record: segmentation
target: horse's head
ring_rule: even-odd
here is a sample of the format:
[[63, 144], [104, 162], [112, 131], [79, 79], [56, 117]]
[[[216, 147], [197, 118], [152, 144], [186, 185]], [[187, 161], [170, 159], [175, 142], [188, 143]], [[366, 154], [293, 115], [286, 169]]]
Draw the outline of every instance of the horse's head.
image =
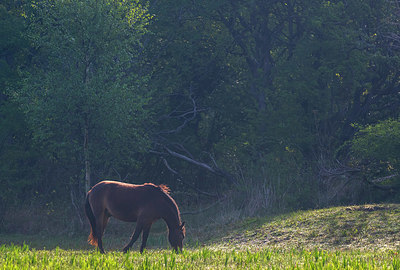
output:
[[183, 245], [183, 240], [185, 236], [186, 231], [184, 226], [185, 222], [182, 222], [182, 224], [178, 225], [178, 227], [169, 231], [169, 235], [168, 238], [171, 245], [176, 252], [178, 252], [178, 250], [182, 251]]

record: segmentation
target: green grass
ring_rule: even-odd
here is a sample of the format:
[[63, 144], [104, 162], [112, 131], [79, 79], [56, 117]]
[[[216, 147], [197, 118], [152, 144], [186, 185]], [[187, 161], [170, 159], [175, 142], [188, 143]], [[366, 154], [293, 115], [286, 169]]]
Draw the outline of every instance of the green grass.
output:
[[100, 254], [92, 247], [86, 244], [86, 235], [76, 236], [60, 235], [56, 236], [36, 235], [0, 235], [0, 269], [396, 269], [400, 269], [400, 205], [393, 204], [339, 207], [296, 212], [278, 216], [248, 219], [234, 224], [214, 224], [202, 225], [207, 237], [199, 237], [200, 227], [188, 226], [187, 240], [183, 253], [177, 254], [171, 251], [167, 241], [165, 224], [160, 223], [152, 230], [148, 244], [149, 249], [142, 254], [137, 251], [139, 243], [135, 244], [134, 250], [126, 254], [121, 253], [120, 250], [128, 240], [133, 226], [114, 231], [110, 230], [104, 237], [104, 246], [108, 252], [104, 255]]
[[293, 249], [289, 250], [275, 249], [261, 249], [257, 251], [214, 248], [210, 247], [206, 248], [185, 249], [181, 255], [168, 250], [149, 250], [141, 254], [136, 251], [125, 254], [118, 252], [110, 252], [104, 255], [91, 251], [64, 250], [57, 248], [50, 250], [41, 250], [31, 249], [27, 246], [2, 245], [0, 249], [0, 269], [7, 269], [267, 269], [387, 269], [400, 269], [400, 258], [398, 253], [391, 251], [365, 252], [359, 251], [337, 251]]

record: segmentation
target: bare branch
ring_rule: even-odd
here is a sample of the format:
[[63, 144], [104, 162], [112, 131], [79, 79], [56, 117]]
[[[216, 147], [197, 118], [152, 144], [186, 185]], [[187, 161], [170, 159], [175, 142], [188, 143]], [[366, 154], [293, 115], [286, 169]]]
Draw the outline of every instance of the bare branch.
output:
[[116, 174], [117, 174], [120, 181], [122, 181], [122, 178], [119, 172], [113, 167], [112, 169], [113, 169]]
[[[171, 156], [190, 163], [205, 169], [216, 175], [221, 176], [232, 183], [236, 183], [235, 179], [232, 175], [218, 167], [214, 158], [210, 156], [211, 164], [200, 161], [193, 156], [192, 153], [185, 148], [183, 139], [179, 138], [179, 143], [172, 142], [168, 137], [176, 135], [192, 121], [198, 116], [200, 112], [207, 110], [205, 109], [199, 109], [193, 91], [193, 86], [190, 84], [188, 99], [180, 104], [174, 111], [159, 119], [159, 121], [163, 120], [174, 119], [175, 123], [177, 119], [183, 121], [176, 127], [154, 133], [154, 149], [149, 152], [162, 156], [161, 157], [163, 162], [167, 169], [175, 175], [179, 175], [179, 173], [171, 167], [166, 159], [167, 156]], [[200, 193], [209, 196], [218, 197], [218, 195], [205, 192], [200, 190], [195, 187], [190, 185], [184, 181], [181, 182]], [[181, 110], [181, 108], [186, 102], [186, 106], [190, 106], [190, 109], [185, 110]], [[189, 101], [191, 105], [188, 105]]]
[[186, 156], [173, 151], [166, 147], [165, 146], [166, 151], [171, 155], [178, 158], [182, 159], [196, 165], [204, 168], [214, 173], [217, 173], [217, 171], [213, 169], [213, 168], [206, 164], [195, 160]]
[[394, 174], [387, 176], [378, 178], [373, 180], [371, 180], [371, 182], [376, 183], [380, 183], [386, 180], [392, 179], [393, 178], [399, 176], [399, 174]]
[[164, 158], [162, 158], [165, 166], [166, 166], [168, 170], [172, 172], [172, 173], [177, 175], [179, 173], [177, 172], [170, 167], [166, 159]]
[[113, 168], [114, 172], [118, 175], [118, 180], [124, 182], [125, 182], [129, 175], [129, 173], [126, 174], [124, 178], [123, 179], [121, 175], [118, 171], [118, 170], [113, 167], [112, 170]]
[[167, 115], [162, 117], [161, 119], [180, 119], [183, 121], [182, 122], [179, 126], [174, 129], [160, 131], [156, 133], [157, 135], [166, 134], [170, 134], [179, 133], [183, 128], [187, 126], [188, 123], [195, 119], [200, 112], [206, 111], [206, 109], [199, 109], [195, 100], [193, 92], [193, 86], [191, 85], [189, 89], [189, 98], [191, 102], [192, 106], [191, 110], [179, 111], [176, 109]]
[[[347, 174], [348, 173], [357, 173], [361, 171], [361, 169], [347, 166], [342, 164], [340, 161], [336, 160], [336, 164], [337, 164], [335, 168], [328, 168], [321, 166], [320, 167], [320, 173], [319, 171], [320, 176], [325, 177], [335, 177]], [[320, 162], [321, 165], [324, 162]]]
[[[366, 176], [363, 176], [364, 183], [365, 182], [369, 184], [375, 188], [386, 191], [388, 191], [392, 192], [396, 190], [399, 190], [400, 188], [399, 186], [389, 185], [380, 185], [376, 182], [377, 180], [379, 184], [379, 182], [380, 178], [373, 180], [368, 180]], [[392, 177], [391, 175], [390, 177]]]
[[[399, 190], [400, 186], [380, 184], [385, 181], [399, 176], [399, 174], [393, 174], [388, 176], [377, 178], [372, 180], [368, 180], [366, 176], [362, 174], [362, 170], [359, 168], [355, 168], [346, 166], [337, 161], [338, 166], [336, 168], [332, 168], [328, 169], [324, 167], [320, 167], [320, 176], [325, 177], [331, 179], [351, 173], [352, 174], [359, 174], [364, 182], [370, 185], [375, 188], [386, 191], [390, 191]], [[347, 185], [351, 179], [349, 179], [343, 186]], [[336, 196], [337, 192], [336, 193], [332, 198]]]
[[213, 156], [209, 153], [208, 153], [210, 158], [214, 165], [214, 166], [218, 168], [218, 166]]

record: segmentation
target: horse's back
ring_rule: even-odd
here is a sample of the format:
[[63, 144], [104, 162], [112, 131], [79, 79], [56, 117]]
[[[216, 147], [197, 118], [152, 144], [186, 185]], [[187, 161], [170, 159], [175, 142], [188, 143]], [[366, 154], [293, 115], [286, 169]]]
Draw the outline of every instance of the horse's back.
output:
[[137, 185], [133, 184], [106, 180], [108, 181], [103, 181], [96, 184], [88, 193], [100, 194], [103, 196], [110, 196], [116, 198], [120, 196], [123, 198], [129, 198], [133, 199], [133, 197], [140, 198], [141, 200], [145, 200], [150, 196], [155, 196], [165, 189], [165, 186], [158, 186], [154, 184], [150, 183], [146, 183], [141, 185]]

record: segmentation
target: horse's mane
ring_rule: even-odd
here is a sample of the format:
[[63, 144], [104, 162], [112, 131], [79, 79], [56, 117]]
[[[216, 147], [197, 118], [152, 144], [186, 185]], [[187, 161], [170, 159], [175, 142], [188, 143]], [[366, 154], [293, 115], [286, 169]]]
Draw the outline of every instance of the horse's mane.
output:
[[157, 186], [162, 189], [165, 193], [169, 195], [170, 193], [170, 189], [167, 185], [163, 184], [161, 184]]
[[151, 186], [152, 186], [159, 189], [165, 193], [169, 195], [170, 193], [170, 189], [167, 185], [163, 184], [158, 185], [151, 183], [144, 183], [144, 185]]

